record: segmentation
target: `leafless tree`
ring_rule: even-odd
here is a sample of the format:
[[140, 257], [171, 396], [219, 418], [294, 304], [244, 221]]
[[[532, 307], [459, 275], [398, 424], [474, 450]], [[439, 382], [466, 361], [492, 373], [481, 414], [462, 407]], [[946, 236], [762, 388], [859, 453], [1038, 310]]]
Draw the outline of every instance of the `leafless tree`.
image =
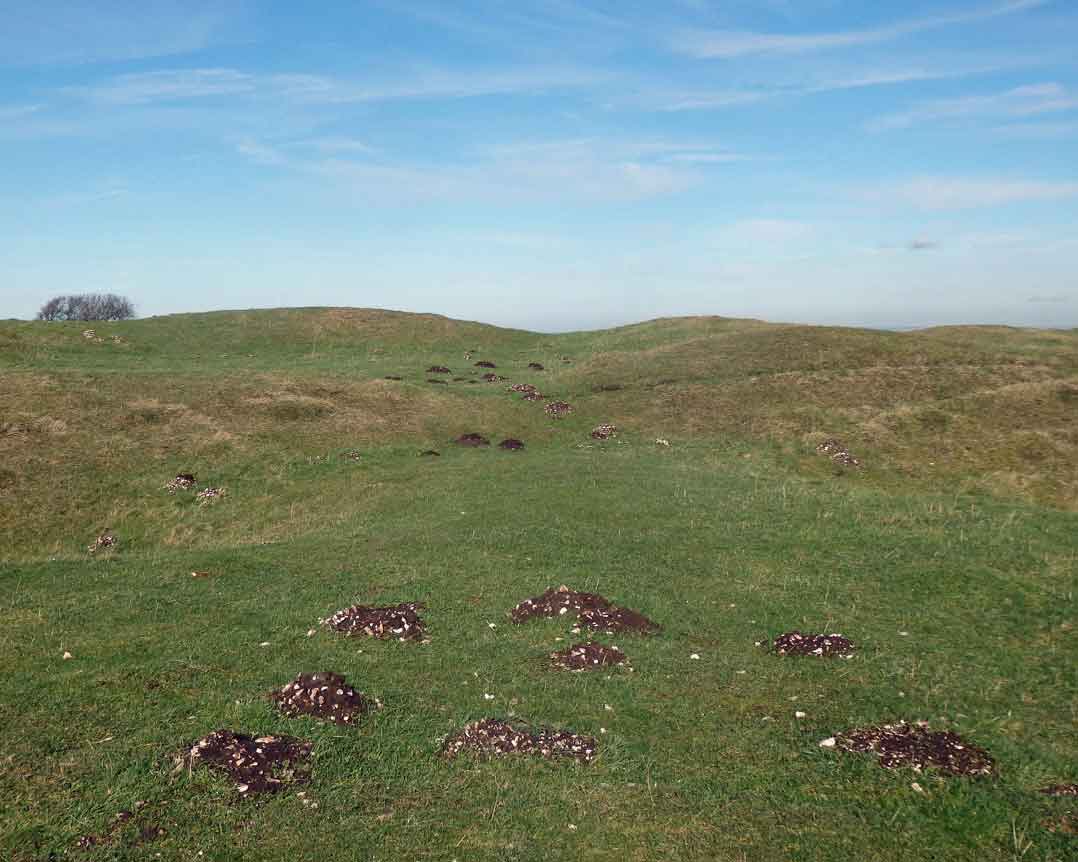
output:
[[131, 301], [115, 294], [83, 294], [81, 295], [66, 295], [54, 297], [42, 306], [37, 316], [38, 321], [114, 321], [130, 319], [135, 316], [135, 308]]

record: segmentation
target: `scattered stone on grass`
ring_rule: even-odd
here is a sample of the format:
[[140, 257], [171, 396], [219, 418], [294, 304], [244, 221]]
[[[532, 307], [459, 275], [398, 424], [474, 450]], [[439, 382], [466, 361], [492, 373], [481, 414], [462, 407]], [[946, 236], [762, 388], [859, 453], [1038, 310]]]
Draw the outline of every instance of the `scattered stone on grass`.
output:
[[488, 446], [490, 441], [478, 433], [466, 433], [457, 438], [455, 442], [461, 445], [475, 447]]
[[387, 375], [383, 378], [386, 380], [395, 381], [401, 381], [403, 377], [392, 375]]
[[1056, 797], [1078, 796], [1078, 784], [1062, 784], [1052, 785], [1041, 789], [1039, 792], [1045, 795]]
[[552, 667], [576, 671], [589, 670], [627, 663], [627, 657], [624, 652], [615, 646], [608, 647], [597, 643], [589, 642], [576, 644], [550, 654]]
[[348, 460], [354, 461], [358, 461], [362, 459], [363, 455], [359, 451], [354, 449], [350, 449], [343, 452], [341, 456], [342, 457]]
[[196, 486], [196, 479], [194, 475], [190, 473], [179, 473], [163, 487], [171, 494], [181, 490], [189, 490]]
[[553, 617], [565, 615], [571, 611], [575, 617], [585, 609], [611, 606], [609, 600], [600, 595], [575, 591], [564, 584], [555, 589], [551, 588], [540, 595], [520, 602], [510, 612], [512, 622], [521, 623], [536, 617]]
[[427, 373], [448, 374], [452, 374], [451, 370], [447, 367], [439, 365], [433, 365], [426, 369]]
[[952, 775], [961, 776], [989, 775], [993, 770], [993, 758], [983, 749], [970, 744], [952, 731], [931, 731], [927, 722], [921, 721], [911, 724], [901, 721], [894, 724], [864, 727], [839, 734], [820, 743], [821, 747], [834, 747], [851, 752], [875, 754], [883, 768], [909, 767], [918, 772], [929, 766]]
[[463, 752], [470, 752], [485, 758], [517, 754], [526, 754], [551, 759], [567, 758], [586, 763], [595, 757], [597, 743], [594, 738], [562, 730], [556, 730], [544, 727], [534, 730], [526, 724], [518, 721], [512, 722], [495, 718], [486, 718], [468, 724], [457, 733], [447, 738], [442, 749], [442, 756], [452, 758]]
[[860, 466], [860, 461], [852, 455], [846, 446], [839, 441], [833, 438], [828, 438], [819, 444], [816, 448], [817, 453], [829, 456], [834, 462], [844, 466], [855, 467]]
[[654, 441], [656, 445], [665, 447], [669, 447], [670, 443], [668, 439], [662, 438], [658, 438]]
[[276, 792], [289, 785], [306, 783], [310, 777], [310, 768], [303, 765], [310, 758], [312, 743], [291, 737], [269, 735], [255, 738], [226, 729], [215, 730], [178, 756], [178, 767], [191, 769], [200, 764], [227, 773], [244, 799], [258, 794]]
[[425, 634], [425, 626], [417, 612], [425, 606], [415, 602], [406, 602], [391, 606], [382, 606], [354, 605], [336, 612], [330, 617], [319, 622], [347, 635], [354, 636], [362, 634], [381, 639], [396, 639], [402, 641], [422, 639]]
[[195, 497], [199, 501], [200, 505], [205, 505], [221, 498], [225, 495], [225, 489], [216, 487], [208, 487], [200, 491]]
[[567, 415], [573, 412], [573, 408], [569, 403], [562, 401], [553, 401], [545, 405], [544, 409], [547, 414], [556, 419]]
[[617, 430], [613, 424], [607, 423], [602, 423], [594, 428], [591, 432], [590, 436], [595, 439], [606, 440], [616, 436]]
[[87, 329], [82, 332], [83, 337], [91, 340], [96, 338], [96, 331], [93, 329]]
[[435, 450], [429, 449], [420, 452], [419, 454], [422, 458], [422, 456], [433, 456], [440, 457], [440, 453]]
[[527, 367], [532, 370], [541, 371], [545, 370], [543, 364], [536, 362], [530, 362]]
[[495, 374], [493, 372], [482, 375], [481, 379], [486, 382], [491, 383], [495, 382], [499, 382], [507, 380], [509, 378]]
[[506, 438], [499, 443], [498, 447], [505, 450], [520, 450], [524, 448], [524, 444], [521, 440], [514, 438]]
[[114, 548], [117, 544], [117, 539], [111, 530], [107, 529], [102, 533], [88, 546], [88, 552], [92, 555], [103, 549], [107, 549]]
[[493, 369], [497, 367], [495, 363], [489, 361], [485, 361], [481, 360], [474, 363], [474, 367], [477, 367]]
[[300, 673], [294, 680], [270, 695], [280, 712], [289, 717], [311, 716], [342, 724], [352, 723], [370, 711], [382, 707], [378, 699], [369, 699], [349, 685], [344, 676], [331, 672]]
[[507, 391], [514, 392], [525, 393], [536, 392], [537, 388], [533, 385], [528, 383], [515, 383], [507, 387]]
[[620, 633], [654, 634], [660, 630], [660, 626], [636, 611], [614, 605], [581, 610], [578, 616], [578, 621], [573, 630], [575, 634], [585, 629], [611, 634]]
[[841, 634], [804, 634], [796, 630], [778, 635], [772, 643], [772, 650], [779, 655], [802, 655], [807, 656], [851, 658], [855, 649], [853, 643]]
[[546, 396], [541, 393], [537, 391], [531, 391], [523, 394], [522, 399], [526, 401], [534, 401], [545, 400]]

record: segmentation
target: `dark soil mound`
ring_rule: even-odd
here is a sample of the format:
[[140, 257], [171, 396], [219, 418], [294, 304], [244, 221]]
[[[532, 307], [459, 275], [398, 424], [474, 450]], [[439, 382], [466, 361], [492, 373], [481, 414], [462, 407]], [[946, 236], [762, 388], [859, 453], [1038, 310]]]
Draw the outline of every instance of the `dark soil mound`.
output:
[[776, 636], [772, 644], [773, 651], [780, 655], [798, 655], [824, 657], [852, 657], [854, 649], [853, 643], [841, 634], [804, 634], [796, 630]]
[[474, 367], [488, 368], [493, 369], [497, 367], [495, 363], [488, 361], [478, 361], [474, 363]]
[[560, 418], [573, 412], [572, 406], [566, 402], [562, 401], [552, 401], [545, 406], [545, 412], [554, 418]]
[[341, 453], [341, 457], [353, 461], [358, 461], [362, 459], [362, 453], [355, 449], [351, 449]]
[[196, 486], [196, 479], [194, 475], [190, 473], [179, 473], [173, 479], [166, 483], [165, 488], [170, 494], [182, 490], [190, 490]]
[[466, 382], [468, 378], [460, 377], [456, 377], [452, 378], [453, 382]]
[[544, 367], [541, 363], [535, 362], [530, 362], [527, 367], [532, 370], [540, 371], [544, 371]]
[[595, 669], [600, 669], [604, 667], [623, 664], [628, 661], [625, 653], [616, 647], [609, 647], [599, 644], [588, 642], [573, 645], [562, 650], [551, 653], [551, 664], [556, 668], [563, 668], [575, 671]]
[[425, 450], [419, 453], [420, 456], [436, 456], [440, 457], [440, 453], [435, 450]]
[[448, 381], [432, 378], [428, 378], [427, 381], [428, 383], [444, 385], [449, 385]]
[[466, 433], [457, 438], [455, 442], [459, 445], [477, 447], [489, 445], [489, 440], [478, 433]]
[[559, 731], [544, 727], [534, 730], [522, 722], [509, 722], [501, 719], [487, 718], [466, 725], [462, 730], [446, 739], [442, 749], [443, 757], [452, 758], [465, 751], [488, 757], [516, 754], [528, 754], [550, 759], [569, 758], [582, 762], [589, 762], [594, 758], [597, 744], [596, 739], [566, 731]]
[[844, 466], [856, 467], [860, 466], [860, 461], [852, 455], [845, 445], [833, 438], [829, 438], [821, 443], [816, 448], [816, 453], [823, 454], [829, 456], [834, 462]]
[[448, 367], [437, 365], [433, 365], [427, 369], [427, 373], [448, 374], [452, 373]]
[[518, 439], [514, 438], [506, 438], [498, 444], [499, 448], [507, 450], [519, 450], [524, 448], [524, 443]]
[[534, 385], [526, 383], [515, 383], [508, 387], [507, 386], [507, 391], [524, 393], [535, 392], [538, 390]]
[[312, 743], [285, 736], [263, 736], [255, 738], [225, 729], [213, 732], [196, 743], [180, 756], [187, 769], [201, 764], [227, 773], [241, 795], [250, 796], [261, 793], [275, 792], [291, 784], [306, 783], [309, 779], [309, 769], [301, 765], [310, 758]]
[[578, 632], [584, 629], [603, 632], [608, 634], [623, 633], [652, 634], [660, 631], [660, 626], [638, 612], [613, 605], [582, 610], [578, 617], [578, 622], [573, 632]]
[[609, 439], [616, 436], [617, 430], [613, 424], [603, 423], [593, 429], [590, 436], [595, 439], [604, 440]]
[[301, 673], [292, 681], [270, 695], [280, 712], [290, 717], [308, 715], [338, 723], [353, 723], [357, 718], [382, 705], [376, 700], [367, 699], [348, 685], [343, 676], [331, 672]]
[[508, 379], [508, 378], [492, 373], [489, 373], [482, 375], [482, 380], [489, 383], [504, 381]]
[[114, 548], [117, 544], [117, 538], [110, 530], [106, 530], [93, 541], [88, 547], [88, 552], [92, 555], [103, 549]]
[[401, 603], [397, 605], [380, 607], [361, 605], [355, 605], [341, 610], [321, 622], [342, 633], [352, 636], [363, 634], [380, 639], [419, 640], [425, 635], [425, 625], [417, 613], [424, 605], [417, 603]]
[[1042, 788], [1039, 792], [1046, 795], [1055, 797], [1078, 796], [1078, 784], [1059, 784]]
[[622, 384], [613, 383], [611, 384], [596, 384], [591, 387], [591, 391], [596, 393], [620, 391], [624, 388]]
[[386, 380], [397, 381], [401, 381], [403, 377], [391, 375], [388, 375], [383, 378]]
[[526, 401], [534, 401], [545, 400], [546, 396], [541, 393], [537, 391], [531, 391], [523, 394], [522, 399]]
[[952, 775], [964, 776], [985, 775], [992, 773], [994, 761], [984, 749], [971, 745], [955, 733], [947, 731], [930, 731], [927, 722], [918, 722], [912, 725], [901, 722], [895, 724], [862, 728], [838, 734], [820, 744], [824, 747], [834, 747], [853, 752], [869, 752], [878, 756], [880, 765], [886, 768], [910, 767], [918, 771], [931, 766]]
[[572, 612], [575, 617], [583, 610], [610, 606], [610, 602], [602, 595], [578, 592], [564, 585], [560, 585], [556, 590], [552, 588], [540, 595], [520, 602], [509, 612], [514, 623], [521, 623], [536, 617], [556, 617]]

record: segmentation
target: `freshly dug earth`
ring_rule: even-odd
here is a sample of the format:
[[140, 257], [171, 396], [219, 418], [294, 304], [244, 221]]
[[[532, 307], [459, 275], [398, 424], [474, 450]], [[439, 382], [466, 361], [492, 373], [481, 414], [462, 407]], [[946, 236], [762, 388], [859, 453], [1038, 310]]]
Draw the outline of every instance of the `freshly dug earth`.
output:
[[993, 770], [994, 761], [984, 749], [971, 745], [955, 733], [948, 731], [931, 731], [927, 722], [917, 722], [911, 725], [903, 721], [895, 724], [865, 727], [842, 733], [821, 742], [821, 747], [835, 747], [848, 751], [861, 753], [869, 752], [878, 756], [880, 765], [886, 768], [909, 767], [919, 772], [928, 766], [956, 776], [989, 775]]
[[220, 498], [226, 495], [224, 489], [217, 487], [208, 487], [197, 493], [196, 498], [202, 506]]
[[197, 742], [179, 756], [182, 765], [190, 769], [199, 764], [227, 773], [242, 796], [249, 797], [257, 794], [276, 792], [284, 787], [309, 782], [310, 768], [303, 765], [310, 759], [312, 744], [292, 737], [284, 736], [263, 736], [255, 738], [226, 729], [213, 732]]
[[111, 531], [107, 530], [97, 537], [94, 542], [88, 546], [88, 551], [91, 555], [96, 554], [100, 549], [112, 548], [116, 546], [117, 540], [114, 534]]
[[455, 442], [461, 445], [475, 447], [488, 446], [490, 441], [478, 433], [466, 433], [457, 438]]
[[388, 375], [384, 377], [385, 380], [396, 381], [400, 381], [403, 379], [399, 376], [393, 375]]
[[537, 388], [533, 385], [528, 383], [515, 383], [508, 387], [507, 386], [507, 391], [524, 393], [536, 392]]
[[530, 362], [527, 367], [532, 370], [543, 371], [545, 367], [541, 363], [535, 362]]
[[396, 639], [402, 641], [422, 639], [426, 633], [424, 624], [417, 611], [423, 608], [421, 603], [409, 602], [391, 606], [380, 606], [354, 605], [339, 611], [321, 622], [339, 632], [352, 636], [362, 634], [381, 639]]
[[1078, 796], [1078, 784], [1059, 784], [1043, 788], [1039, 791], [1045, 795], [1057, 797], [1074, 796]]
[[495, 363], [488, 361], [481, 361], [474, 362], [474, 367], [479, 367], [493, 369], [497, 367]]
[[531, 391], [523, 394], [522, 399], [526, 401], [534, 401], [545, 400], [546, 396], [541, 393], [537, 391]]
[[516, 605], [510, 612], [511, 620], [516, 623], [521, 623], [536, 617], [553, 617], [565, 615], [571, 611], [575, 617], [583, 610], [610, 606], [610, 601], [600, 595], [574, 591], [564, 584], [555, 589], [551, 588], [538, 596], [524, 600]]
[[439, 452], [435, 450], [424, 450], [419, 453], [420, 456], [440, 456]]
[[483, 374], [481, 379], [487, 382], [495, 382], [504, 381], [508, 379], [508, 378], [492, 373]]
[[609, 647], [596, 643], [588, 642], [573, 645], [562, 650], [552, 652], [550, 656], [552, 667], [576, 671], [600, 669], [605, 667], [627, 663], [627, 656], [623, 651], [613, 645]]
[[450, 369], [447, 367], [439, 365], [433, 365], [426, 369], [427, 373], [448, 374], [452, 373]]
[[569, 758], [586, 763], [595, 757], [597, 743], [596, 739], [566, 731], [560, 731], [544, 727], [534, 730], [522, 722], [509, 722], [501, 719], [487, 718], [466, 725], [462, 730], [446, 739], [442, 749], [443, 757], [452, 758], [465, 751], [488, 757], [516, 754], [530, 754], [548, 759]]
[[428, 378], [427, 381], [429, 383], [443, 385], [449, 385], [447, 381], [433, 378]]
[[616, 436], [617, 430], [613, 424], [607, 423], [602, 423], [593, 429], [590, 436], [595, 439], [604, 440], [609, 439]]
[[348, 684], [344, 676], [331, 672], [300, 673], [294, 680], [270, 695], [280, 712], [290, 717], [308, 715], [341, 724], [354, 723], [356, 719], [382, 705], [377, 700], [367, 698]]
[[605, 607], [599, 607], [582, 610], [578, 617], [578, 622], [573, 631], [578, 632], [584, 629], [603, 632], [608, 634], [623, 633], [633, 633], [647, 635], [654, 634], [660, 630], [660, 626], [637, 611], [613, 605]]
[[518, 439], [514, 438], [506, 438], [498, 444], [499, 448], [507, 450], [519, 450], [524, 448], [524, 443]]
[[777, 636], [772, 643], [773, 651], [779, 655], [796, 655], [851, 658], [854, 651], [854, 644], [841, 634], [805, 634], [795, 630]]
[[545, 406], [545, 412], [554, 418], [560, 418], [573, 412], [573, 408], [569, 403], [562, 401], [552, 401]]

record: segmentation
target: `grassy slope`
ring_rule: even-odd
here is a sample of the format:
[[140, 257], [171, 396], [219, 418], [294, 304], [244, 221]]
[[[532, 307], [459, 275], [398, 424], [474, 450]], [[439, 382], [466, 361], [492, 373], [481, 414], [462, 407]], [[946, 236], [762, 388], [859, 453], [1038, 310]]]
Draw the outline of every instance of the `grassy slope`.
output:
[[[1034, 793], [1044, 783], [1078, 780], [1074, 614], [1078, 523], [1078, 334], [975, 328], [892, 334], [714, 319], [665, 320], [598, 333], [543, 336], [424, 316], [353, 310], [296, 310], [180, 316], [96, 327], [101, 343], [82, 338], [80, 326], [0, 323], [0, 547], [2, 596], [0, 725], [14, 729], [0, 763], [0, 852], [18, 859], [48, 858], [137, 800], [161, 801], [142, 817], [169, 829], [164, 840], [139, 849], [133, 825], [90, 857], [298, 858], [313, 840], [327, 858], [1014, 859], [1065, 859], [1074, 842], [1040, 825], [1068, 808]], [[665, 634], [647, 641], [620, 638], [637, 671], [596, 677], [550, 675], [541, 664], [566, 625], [510, 626], [503, 614], [517, 600], [560, 582], [599, 590], [662, 621]], [[168, 754], [211, 728], [297, 733], [316, 742], [315, 811], [290, 796], [236, 807], [222, 781], [199, 774], [169, 776]], [[818, 749], [816, 741], [853, 724], [921, 717], [967, 734], [1000, 760], [997, 780], [937, 782], [899, 773]], [[440, 738], [469, 719], [508, 711], [602, 736], [603, 754], [594, 766], [441, 763], [433, 756]], [[277, 718], [261, 696], [303, 669], [342, 671], [387, 707], [358, 730]], [[350, 641], [307, 629], [348, 602], [425, 600], [434, 640], [425, 647]], [[434, 361], [471, 373], [461, 354], [475, 347], [506, 375], [573, 402], [578, 413], [556, 424], [499, 386], [424, 383]], [[844, 631], [864, 647], [848, 664], [776, 661], [751, 643], [791, 627]], [[226, 500], [205, 508], [159, 489], [180, 468], [228, 489]], [[467, 430], [526, 439], [524, 453], [458, 450], [446, 441]], [[811, 444], [834, 433], [867, 462], [864, 471], [837, 473]], [[106, 525], [122, 538], [118, 553], [90, 560], [84, 546]], [[625, 429], [617, 442], [592, 444], [586, 431], [602, 420]], [[365, 453], [359, 464], [338, 457], [352, 446]], [[442, 459], [414, 457], [433, 445]]]

